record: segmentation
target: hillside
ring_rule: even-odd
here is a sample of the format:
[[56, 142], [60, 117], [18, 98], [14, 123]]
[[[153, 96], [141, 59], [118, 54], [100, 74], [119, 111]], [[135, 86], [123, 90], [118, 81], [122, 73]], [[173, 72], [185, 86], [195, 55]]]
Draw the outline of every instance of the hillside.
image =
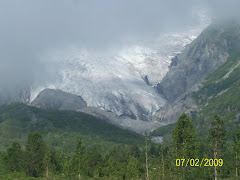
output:
[[229, 131], [233, 128], [234, 122], [236, 122], [240, 117], [240, 65], [240, 23], [231, 23], [231, 26], [228, 26], [228, 31], [227, 31], [221, 35], [228, 39], [230, 43], [229, 56], [226, 62], [222, 64], [219, 68], [208, 76], [202, 84], [202, 87], [198, 91], [193, 93], [193, 95], [201, 111], [199, 115], [196, 119], [196, 121], [199, 126], [203, 131], [202, 132], [203, 134], [205, 129], [208, 129], [209, 118], [215, 114], [219, 114], [222, 118], [227, 126]]
[[142, 136], [133, 132], [121, 129], [105, 121], [84, 113], [71, 111], [47, 110], [40, 109], [22, 104], [18, 103], [13, 103], [9, 105], [4, 105], [0, 106], [0, 150], [3, 150], [7, 148], [11, 145], [13, 141], [17, 141], [24, 145], [28, 134], [33, 131], [38, 131], [42, 133], [45, 140], [50, 146], [56, 147], [62, 149], [66, 151], [73, 151], [74, 144], [76, 143], [76, 137], [81, 136], [83, 137], [83, 140], [86, 146], [90, 147], [94, 145], [101, 145], [107, 149], [111, 148], [111, 145], [116, 144], [141, 144], [144, 142]]
[[[236, 121], [239, 120], [240, 116], [240, 72], [240, 23], [236, 21], [227, 21], [220, 24], [216, 24], [207, 29], [207, 37], [212, 41], [223, 41], [227, 42], [227, 52], [228, 56], [227, 60], [219, 65], [218, 68], [204, 78], [204, 80], [200, 83], [195, 86], [195, 90], [193, 90], [181, 97], [181, 101], [178, 101], [178, 105], [185, 105], [186, 109], [189, 105], [189, 109], [192, 110], [192, 108], [187, 100], [189, 97], [193, 99], [197, 107], [191, 114], [193, 121], [198, 128], [198, 132], [201, 136], [205, 136], [210, 126], [210, 122], [215, 113], [221, 116], [225, 123], [229, 139], [231, 136], [231, 132], [233, 128]], [[152, 132], [152, 135], [159, 135], [166, 136], [168, 139], [172, 130], [175, 125], [173, 124], [168, 126], [160, 128]]]

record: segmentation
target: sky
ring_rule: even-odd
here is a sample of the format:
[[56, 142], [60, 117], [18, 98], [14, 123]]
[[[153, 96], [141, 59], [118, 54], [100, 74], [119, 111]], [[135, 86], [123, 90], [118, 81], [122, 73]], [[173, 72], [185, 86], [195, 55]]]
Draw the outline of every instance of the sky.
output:
[[186, 0], [182, 1], [176, 0], [121, 0], [117, 1], [109, 0], [42, 0], [38, 1], [34, 0], [0, 0], [0, 82], [9, 83], [19, 83], [44, 79], [50, 73], [54, 70], [53, 66], [48, 59], [43, 58], [45, 54], [56, 50], [60, 50], [72, 45], [81, 48], [86, 48], [102, 51], [111, 47], [117, 48], [131, 42], [148, 39], [165, 32], [174, 31], [181, 31], [188, 27], [198, 23], [196, 20], [196, 11], [202, 8], [206, 9], [213, 17], [223, 17], [237, 14], [240, 3], [236, 0]]

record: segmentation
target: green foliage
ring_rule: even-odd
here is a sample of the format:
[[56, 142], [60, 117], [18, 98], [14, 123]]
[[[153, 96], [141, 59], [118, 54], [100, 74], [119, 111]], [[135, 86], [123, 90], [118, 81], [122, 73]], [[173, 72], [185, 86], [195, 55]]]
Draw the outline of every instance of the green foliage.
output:
[[[215, 159], [223, 159], [224, 152], [225, 148], [226, 139], [225, 138], [226, 134], [223, 121], [221, 119], [219, 116], [215, 115], [213, 120], [211, 123], [210, 135], [209, 136], [210, 148], [212, 151], [212, 158]], [[216, 165], [214, 168], [214, 174], [216, 180], [218, 176], [218, 168]]]
[[195, 157], [197, 152], [196, 135], [195, 129], [192, 123], [192, 120], [186, 115], [188, 114], [183, 113], [179, 118], [177, 124], [177, 125], [173, 132], [173, 143], [179, 158], [191, 158]]
[[38, 177], [43, 175], [44, 169], [44, 159], [46, 151], [46, 147], [43, 141], [42, 136], [39, 132], [32, 132], [34, 133], [30, 133], [28, 136], [26, 147], [26, 165], [28, 170], [27, 173], [28, 174], [33, 177]]
[[77, 141], [77, 147], [75, 153], [75, 167], [77, 167], [77, 173], [79, 176], [80, 178], [81, 176], [82, 172], [82, 168], [83, 170], [85, 166], [84, 159], [85, 161], [84, 156], [84, 147], [82, 143], [82, 139], [79, 137]]
[[[14, 143], [12, 147], [8, 149], [6, 153], [0, 154], [4, 157], [9, 157], [10, 161], [5, 161], [11, 164], [13, 157], [20, 157], [16, 154], [20, 151], [27, 156], [22, 156], [22, 161], [26, 163], [20, 168], [19, 172], [12, 172], [12, 166], [6, 166], [6, 170], [0, 172], [0, 179], [38, 179], [69, 180], [82, 179], [86, 180], [95, 179], [106, 180], [111, 179], [115, 180], [126, 179], [144, 179], [146, 176], [146, 156], [148, 160], [148, 180], [163, 179], [194, 179], [198, 176], [198, 179], [213, 179], [214, 175], [213, 167], [176, 167], [176, 158], [210, 158], [212, 154], [207, 151], [212, 148], [211, 143], [201, 143], [201, 149], [196, 156], [196, 137], [193, 125], [190, 118], [185, 113], [179, 117], [179, 121], [173, 133], [174, 145], [170, 145], [162, 144], [158, 146], [150, 143], [146, 147], [133, 145], [129, 146], [125, 145], [118, 145], [104, 155], [102, 152], [102, 146], [95, 146], [87, 151], [85, 150], [86, 144], [83, 143], [82, 138], [77, 138], [75, 145], [75, 151], [71, 153], [56, 150], [47, 146], [39, 132], [34, 132], [29, 134], [25, 151], [21, 149], [19, 144]], [[224, 165], [220, 171], [219, 177], [224, 178], [229, 178], [235, 176], [234, 172], [235, 164], [233, 159], [235, 151], [233, 148], [228, 148], [224, 157]], [[216, 116], [212, 124], [211, 133], [211, 137], [212, 141], [207, 142], [220, 142], [224, 129], [222, 121]], [[239, 140], [238, 136], [239, 134], [236, 129], [235, 142]], [[29, 160], [30, 153], [34, 159]], [[148, 138], [146, 135], [146, 142], [148, 142]], [[0, 159], [0, 165], [2, 160]]]
[[133, 157], [130, 157], [129, 162], [128, 160], [127, 168], [126, 177], [129, 179], [137, 179], [138, 177], [139, 171], [139, 167], [138, 163], [139, 165], [137, 158]]
[[72, 152], [74, 150], [70, 147], [73, 147], [75, 143], [75, 137], [80, 136], [83, 138], [83, 142], [87, 145], [87, 149], [89, 149], [95, 145], [103, 145], [105, 150], [109, 151], [115, 144], [144, 144], [144, 137], [136, 133], [121, 129], [105, 121], [86, 114], [85, 113], [70, 111], [44, 110], [18, 103], [13, 103], [9, 105], [4, 105], [0, 106], [0, 115], [1, 119], [0, 126], [0, 150], [5, 150], [11, 146], [12, 142], [17, 141], [23, 146], [28, 134], [34, 131], [38, 131], [42, 133], [43, 137], [46, 141], [51, 147], [56, 147], [60, 150], [68, 151]]
[[239, 172], [240, 160], [240, 132], [239, 125], [236, 125], [234, 130], [233, 137], [234, 144], [233, 146], [233, 150], [235, 157], [234, 159], [235, 169], [236, 176], [239, 176]]
[[224, 147], [226, 142], [225, 135], [226, 137], [226, 132], [224, 128], [224, 124], [220, 117], [216, 115], [215, 114], [213, 121], [211, 123], [210, 135], [209, 136], [210, 146], [214, 153], [216, 153], [216, 157], [213, 158], [220, 158], [224, 151]]
[[44, 164], [43, 164], [45, 172], [45, 177], [47, 180], [50, 179], [50, 172], [49, 174], [51, 161], [51, 156], [50, 152], [48, 148], [46, 148], [46, 150], [43, 161]]
[[24, 164], [24, 160], [23, 162], [24, 156], [24, 155], [20, 145], [18, 142], [13, 142], [12, 146], [6, 150], [8, 151], [4, 157], [4, 165], [9, 171], [14, 172], [21, 172], [23, 170]]

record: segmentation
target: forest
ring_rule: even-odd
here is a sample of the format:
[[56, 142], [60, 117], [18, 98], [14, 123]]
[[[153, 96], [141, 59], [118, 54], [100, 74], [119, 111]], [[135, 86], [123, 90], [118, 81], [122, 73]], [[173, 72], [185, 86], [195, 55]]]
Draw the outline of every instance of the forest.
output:
[[197, 136], [196, 128], [193, 124], [191, 119], [187, 114], [183, 113], [179, 118], [175, 128], [173, 129], [171, 142], [164, 142], [160, 144], [154, 144], [150, 139], [149, 135], [145, 133], [144, 143], [139, 145], [130, 145], [123, 144], [115, 145], [111, 150], [107, 150], [98, 145], [92, 146], [89, 150], [83, 142], [83, 137], [77, 137], [71, 151], [66, 151], [60, 150], [48, 145], [45, 141], [41, 133], [36, 131], [29, 133], [25, 145], [21, 146], [18, 142], [13, 142], [11, 147], [6, 150], [1, 152], [0, 166], [0, 179], [30, 179], [57, 179], [71, 180], [88, 179], [129, 179], [133, 180], [142, 179], [150, 180], [163, 179], [231, 179], [239, 179], [240, 153], [240, 131], [237, 124], [230, 140], [226, 138], [226, 132], [224, 123], [219, 116], [215, 115], [211, 120], [211, 125], [206, 139], [202, 139]]

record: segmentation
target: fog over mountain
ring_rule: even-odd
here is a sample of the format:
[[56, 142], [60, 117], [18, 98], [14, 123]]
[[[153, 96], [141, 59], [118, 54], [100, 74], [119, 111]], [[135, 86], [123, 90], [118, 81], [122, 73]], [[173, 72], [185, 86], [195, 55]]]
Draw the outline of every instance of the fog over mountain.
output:
[[[50, 52], [54, 49], [63, 49], [73, 44], [78, 46], [96, 49], [101, 48], [122, 46], [129, 41], [141, 40], [160, 32], [165, 31], [169, 28], [175, 28], [180, 26], [181, 19], [187, 19], [188, 24], [194, 22], [191, 16], [191, 10], [186, 7], [183, 9], [178, 7], [185, 7], [170, 3], [163, 6], [163, 2], [148, 3], [144, 1], [126, 1], [116, 2], [104, 0], [105, 1], [70, 1], [58, 0], [49, 1], [45, 0], [41, 1], [34, 1], [26, 0], [20, 1], [12, 0], [14, 1], [2, 0], [0, 3], [0, 22], [1, 20], [0, 37], [1, 41], [0, 43], [1, 81], [15, 81], [36, 78], [48, 67], [47, 62], [43, 62], [42, 55]], [[170, 6], [173, 11], [169, 11]]]
[[[162, 0], [156, 1], [132, 0], [115, 1], [105, 0], [100, 1], [92, 0], [86, 1], [78, 0], [66, 1], [68, 0], [36, 1], [25, 0], [21, 1], [13, 0], [1, 0], [0, 5], [0, 83], [0, 96], [5, 96], [5, 101], [14, 94], [24, 94], [24, 100], [20, 100], [28, 103], [36, 98], [39, 92], [46, 88], [57, 89], [82, 96], [89, 106], [93, 106], [114, 112], [119, 115], [127, 115], [137, 119], [149, 119], [145, 116], [152, 115], [165, 104], [165, 99], [159, 95], [153, 87], [165, 76], [172, 58], [183, 50], [185, 46], [193, 41], [210, 22], [211, 18], [234, 16], [238, 15], [236, 7], [237, 1], [209, 1], [192, 0], [178, 1], [174, 0], [166, 1]], [[14, 97], [13, 101], [19, 101], [19, 98]], [[25, 89], [20, 91], [17, 89]]]
[[49, 1], [45, 0], [39, 1], [34, 1], [26, 0], [20, 1], [14, 0], [10, 1], [6, 0], [1, 0], [0, 5], [0, 37], [1, 41], [0, 44], [1, 81], [15, 81], [39, 78], [39, 74], [43, 75], [42, 71], [49, 71], [47, 60], [41, 58], [43, 54], [49, 53], [53, 50], [60, 50], [72, 45], [102, 51], [112, 52], [116, 48], [140, 41], [148, 40], [164, 32], [182, 30], [190, 25], [197, 24], [196, 18], [198, 9], [203, 7], [208, 10], [212, 7], [218, 7], [210, 12], [223, 12], [224, 16], [228, 11], [228, 7], [236, 10], [238, 6], [239, 2], [235, 0], [225, 1], [218, 1], [214, 0], [210, 2], [186, 0], [184, 1], [177, 1], [173, 0], [169, 1], [146, 1], [142, 0], [122, 1], [115, 1], [105, 0], [101, 1], [91, 0], [87, 1], [77, 0], [68, 1], [64, 0], [59, 1], [55, 0]]

